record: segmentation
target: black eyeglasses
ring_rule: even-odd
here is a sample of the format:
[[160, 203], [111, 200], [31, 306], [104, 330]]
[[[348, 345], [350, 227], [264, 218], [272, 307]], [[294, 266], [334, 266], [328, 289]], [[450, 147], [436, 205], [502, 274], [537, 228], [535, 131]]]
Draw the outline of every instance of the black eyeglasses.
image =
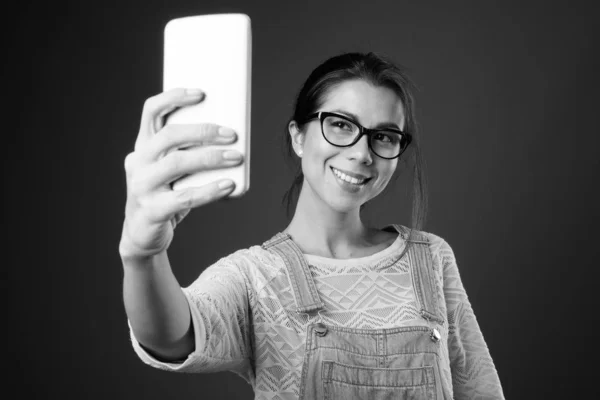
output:
[[378, 156], [385, 159], [391, 159], [398, 158], [406, 149], [412, 140], [412, 136], [409, 134], [400, 130], [390, 128], [380, 129], [369, 129], [364, 127], [349, 117], [335, 113], [322, 111], [308, 115], [303, 122], [305, 123], [313, 119], [319, 119], [323, 136], [327, 142], [337, 147], [349, 147], [354, 145], [361, 139], [363, 135], [367, 134], [369, 139], [368, 144], [371, 151]]

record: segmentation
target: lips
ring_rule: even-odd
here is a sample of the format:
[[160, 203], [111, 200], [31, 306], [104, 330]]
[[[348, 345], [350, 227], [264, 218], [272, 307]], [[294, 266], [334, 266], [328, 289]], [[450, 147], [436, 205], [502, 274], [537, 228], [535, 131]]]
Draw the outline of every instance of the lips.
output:
[[359, 180], [361, 180], [365, 179], [365, 183], [369, 181], [373, 177], [368, 177], [364, 175], [360, 174], [353, 173], [348, 171], [333, 167], [329, 167], [333, 170], [337, 170], [342, 173], [349, 176]]
[[[355, 186], [358, 188], [360, 187], [364, 187], [366, 185], [371, 181], [372, 177], [360, 179], [360, 182], [363, 182], [358, 184], [349, 182], [344, 180], [338, 176], [337, 175], [335, 171], [337, 168], [330, 167], [331, 171], [331, 172], [335, 178], [342, 182], [346, 185]], [[341, 170], [337, 171], [346, 174], [346, 173]], [[359, 176], [363, 176], [364, 178], [364, 175], [357, 175]], [[360, 178], [356, 178], [354, 179], [358, 179]]]

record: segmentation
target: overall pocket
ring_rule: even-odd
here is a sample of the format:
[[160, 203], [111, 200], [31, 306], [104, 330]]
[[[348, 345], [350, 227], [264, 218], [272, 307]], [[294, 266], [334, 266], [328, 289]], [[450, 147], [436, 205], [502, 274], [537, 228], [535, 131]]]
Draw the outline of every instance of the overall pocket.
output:
[[320, 323], [309, 326], [300, 386], [300, 400], [340, 399], [344, 400], [367, 399], [444, 399], [441, 377], [439, 369], [439, 340], [430, 327], [422, 326], [412, 326], [382, 329], [358, 329], [330, 326]]
[[415, 368], [378, 368], [354, 366], [332, 361], [323, 361], [323, 367], [322, 372], [324, 399], [328, 400], [339, 399], [347, 400], [370, 399], [376, 400], [391, 399], [422, 399], [435, 400], [436, 396], [434, 367], [426, 366]]

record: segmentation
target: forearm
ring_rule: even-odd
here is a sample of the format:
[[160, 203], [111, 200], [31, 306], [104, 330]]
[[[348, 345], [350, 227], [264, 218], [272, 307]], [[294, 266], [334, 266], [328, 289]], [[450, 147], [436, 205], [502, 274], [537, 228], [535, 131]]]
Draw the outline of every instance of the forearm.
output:
[[125, 308], [131, 327], [136, 338], [142, 345], [162, 359], [175, 361], [184, 358], [194, 350], [195, 345], [189, 307], [187, 301], [179, 284], [172, 271], [166, 251], [154, 256], [143, 258], [122, 258], [124, 273], [123, 292]]

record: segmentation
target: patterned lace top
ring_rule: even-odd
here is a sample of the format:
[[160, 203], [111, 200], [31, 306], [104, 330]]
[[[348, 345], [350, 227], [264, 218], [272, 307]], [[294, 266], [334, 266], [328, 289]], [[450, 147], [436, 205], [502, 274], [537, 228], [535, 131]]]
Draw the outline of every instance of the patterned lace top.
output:
[[[325, 308], [315, 316], [296, 313], [293, 294], [281, 259], [259, 246], [241, 250], [219, 260], [207, 269], [189, 287], [182, 289], [190, 305], [196, 344], [195, 351], [180, 363], [161, 362], [142, 348], [130, 328], [130, 335], [134, 349], [143, 362], [160, 369], [185, 372], [203, 372], [232, 371], [243, 377], [253, 387], [256, 399], [298, 399], [307, 325], [316, 322], [352, 328], [372, 329], [416, 325], [428, 326], [419, 314], [409, 272], [408, 256], [398, 259], [404, 249], [407, 228], [402, 232], [391, 246], [371, 256], [344, 260], [305, 255]], [[429, 238], [431, 250], [441, 306], [448, 318], [441, 331], [441, 361], [442, 383], [445, 393], [453, 393], [454, 399], [503, 398], [499, 378], [461, 280], [454, 254], [448, 243], [437, 235], [420, 231]]]

